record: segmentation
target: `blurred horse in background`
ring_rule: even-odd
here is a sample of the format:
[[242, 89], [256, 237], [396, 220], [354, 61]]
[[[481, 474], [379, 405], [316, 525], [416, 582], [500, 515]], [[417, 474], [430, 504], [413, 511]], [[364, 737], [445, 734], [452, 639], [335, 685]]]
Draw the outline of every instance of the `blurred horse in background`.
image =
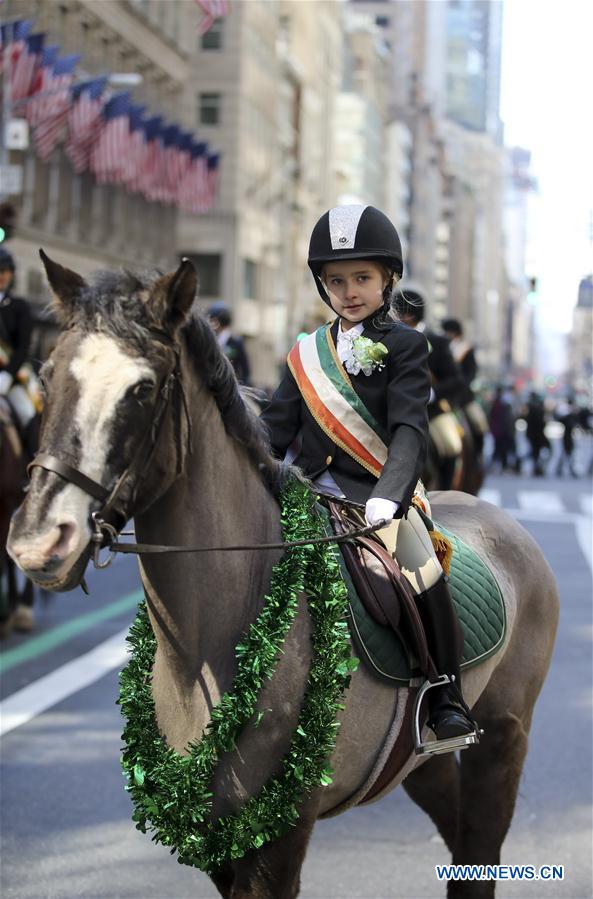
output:
[[33, 626], [32, 608], [34, 597], [33, 583], [27, 579], [23, 588], [19, 589], [15, 564], [5, 550], [11, 518], [14, 512], [22, 502], [25, 494], [23, 487], [26, 477], [26, 461], [21, 440], [8, 402], [0, 397], [0, 639], [7, 637], [13, 629], [25, 632], [30, 631]]

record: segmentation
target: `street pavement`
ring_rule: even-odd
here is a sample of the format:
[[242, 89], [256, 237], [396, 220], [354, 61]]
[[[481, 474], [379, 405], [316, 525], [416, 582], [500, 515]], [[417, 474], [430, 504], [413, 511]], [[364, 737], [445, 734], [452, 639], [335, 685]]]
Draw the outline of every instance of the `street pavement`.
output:
[[[11, 636], [0, 649], [2, 726], [8, 730], [0, 740], [2, 771], [2, 863], [0, 893], [4, 899], [210, 899], [219, 895], [205, 875], [179, 865], [169, 852], [135, 830], [119, 764], [121, 720], [117, 704], [117, 672], [123, 657], [121, 635], [132, 619], [140, 585], [134, 560], [121, 556], [107, 572], [89, 571], [90, 598], [77, 589], [37, 608], [37, 629], [33, 636]], [[535, 712], [529, 752], [512, 826], [503, 849], [503, 864], [565, 865], [564, 882], [500, 882], [497, 897], [519, 897], [589, 899], [593, 896], [591, 861], [592, 758], [591, 695], [592, 677], [591, 480], [522, 477], [510, 474], [487, 478], [483, 497], [511, 511], [540, 544], [558, 579], [561, 597], [561, 621], [552, 667]], [[380, 802], [317, 825], [303, 870], [301, 899], [412, 899], [445, 897], [445, 884], [436, 881], [434, 865], [448, 863], [448, 854], [429, 819], [410, 802], [403, 790], [397, 790]]]

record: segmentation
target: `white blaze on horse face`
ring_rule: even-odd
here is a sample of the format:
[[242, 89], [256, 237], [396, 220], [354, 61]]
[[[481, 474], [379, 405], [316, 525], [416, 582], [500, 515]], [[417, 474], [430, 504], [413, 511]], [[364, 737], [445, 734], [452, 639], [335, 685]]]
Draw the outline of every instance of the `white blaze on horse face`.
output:
[[91, 334], [84, 339], [77, 355], [70, 364], [70, 370], [78, 383], [80, 395], [75, 413], [82, 451], [79, 467], [89, 477], [101, 481], [110, 448], [111, 426], [117, 406], [129, 388], [143, 379], [155, 379], [155, 374], [144, 358], [126, 355], [113, 337], [102, 334]]
[[[144, 358], [127, 355], [113, 338], [104, 334], [90, 334], [82, 341], [78, 352], [70, 364], [70, 371], [78, 383], [79, 397], [73, 416], [77, 426], [81, 448], [81, 456], [76, 467], [84, 474], [100, 483], [104, 483], [104, 471], [111, 444], [111, 427], [118, 404], [129, 388], [143, 379], [155, 379], [155, 373]], [[91, 498], [74, 485], [67, 485], [56, 497], [49, 510], [48, 519], [61, 520], [62, 516], [74, 517], [80, 529], [81, 550], [89, 535], [88, 518]]]

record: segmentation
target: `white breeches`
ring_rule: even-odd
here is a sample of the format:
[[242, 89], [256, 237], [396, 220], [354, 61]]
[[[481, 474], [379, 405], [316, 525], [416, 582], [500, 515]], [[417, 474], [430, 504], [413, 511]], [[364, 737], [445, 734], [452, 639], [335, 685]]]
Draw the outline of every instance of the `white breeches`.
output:
[[436, 555], [433, 545], [426, 528], [418, 512], [414, 507], [410, 505], [406, 518], [396, 519], [390, 522], [388, 526], [377, 532], [400, 566], [403, 573], [416, 593], [420, 593], [428, 589], [436, 583], [443, 574], [443, 570]]

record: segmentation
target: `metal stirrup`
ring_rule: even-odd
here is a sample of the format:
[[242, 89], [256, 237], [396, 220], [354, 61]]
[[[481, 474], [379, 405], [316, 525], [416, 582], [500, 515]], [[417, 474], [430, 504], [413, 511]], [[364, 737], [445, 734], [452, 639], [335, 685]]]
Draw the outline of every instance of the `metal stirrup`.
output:
[[423, 699], [430, 689], [443, 686], [454, 682], [454, 676], [441, 675], [433, 682], [426, 680], [419, 690], [415, 700], [413, 715], [414, 719], [414, 736], [415, 754], [420, 755], [438, 754], [466, 749], [471, 745], [479, 743], [480, 737], [484, 732], [474, 722], [474, 732], [446, 739], [438, 740], [422, 741], [420, 713]]

